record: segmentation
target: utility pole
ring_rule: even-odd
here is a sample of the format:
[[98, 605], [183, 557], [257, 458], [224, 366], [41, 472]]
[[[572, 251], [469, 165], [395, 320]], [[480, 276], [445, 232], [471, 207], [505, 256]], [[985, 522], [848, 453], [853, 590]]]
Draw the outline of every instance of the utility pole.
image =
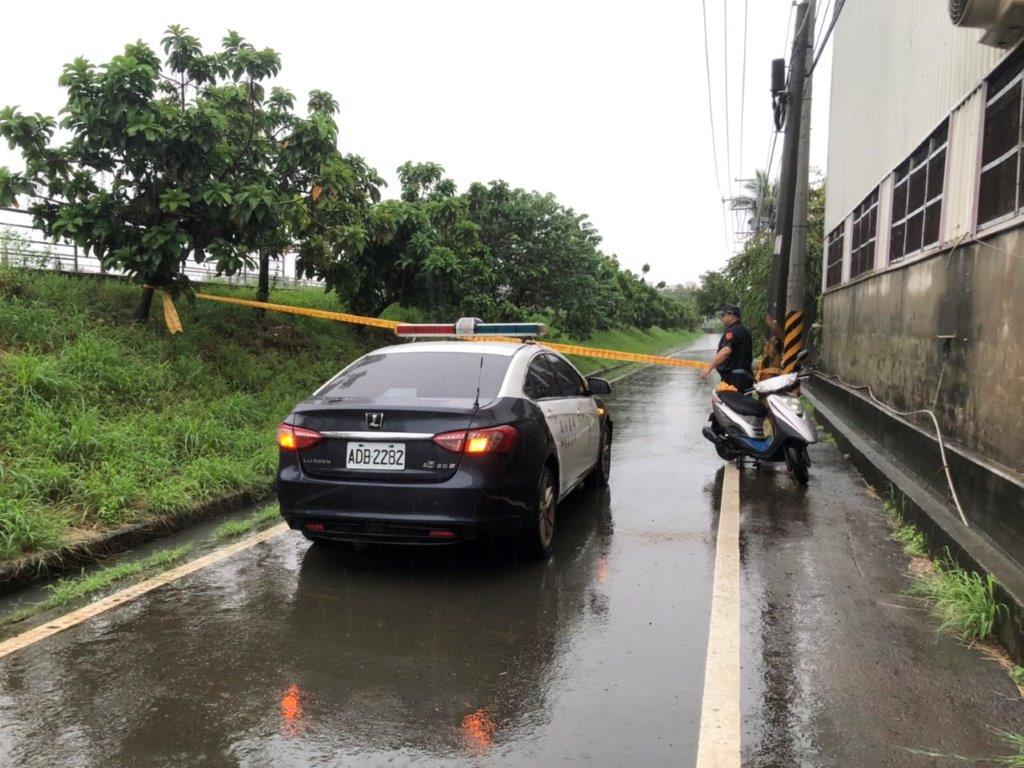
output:
[[804, 49], [805, 76], [803, 86], [804, 93], [800, 117], [793, 211], [793, 221], [786, 296], [782, 364], [783, 372], [787, 373], [796, 370], [798, 363], [797, 357], [804, 345], [805, 312], [806, 252], [808, 229], [809, 172], [809, 152], [811, 121], [812, 79], [807, 74], [813, 60], [815, 17], [815, 0], [808, 0], [806, 14], [806, 45]]
[[[769, 305], [768, 311], [771, 319], [776, 324], [773, 328], [775, 337], [780, 337], [785, 320], [785, 306], [794, 215], [794, 196], [797, 173], [800, 125], [803, 108], [806, 51], [808, 34], [812, 24], [807, 23], [808, 2], [801, 2], [796, 9], [796, 28], [790, 60], [786, 106], [785, 130], [776, 215], [776, 224]], [[782, 339], [777, 338], [781, 349]]]

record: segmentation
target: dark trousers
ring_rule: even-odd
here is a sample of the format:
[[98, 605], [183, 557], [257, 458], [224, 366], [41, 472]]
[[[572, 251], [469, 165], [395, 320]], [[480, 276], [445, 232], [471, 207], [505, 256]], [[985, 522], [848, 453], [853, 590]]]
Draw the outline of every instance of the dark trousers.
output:
[[741, 392], [746, 392], [753, 388], [755, 382], [753, 376], [747, 371], [736, 370], [724, 371], [719, 369], [719, 374], [724, 382], [735, 387]]

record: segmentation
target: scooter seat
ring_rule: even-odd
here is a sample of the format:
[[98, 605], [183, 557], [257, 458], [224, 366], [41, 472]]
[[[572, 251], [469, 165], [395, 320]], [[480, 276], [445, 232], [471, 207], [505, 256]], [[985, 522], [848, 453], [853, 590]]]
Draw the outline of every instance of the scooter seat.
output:
[[759, 400], [744, 394], [737, 392], [723, 391], [716, 394], [726, 406], [737, 413], [742, 415], [753, 416], [762, 416], [766, 415], [766, 410], [763, 404]]

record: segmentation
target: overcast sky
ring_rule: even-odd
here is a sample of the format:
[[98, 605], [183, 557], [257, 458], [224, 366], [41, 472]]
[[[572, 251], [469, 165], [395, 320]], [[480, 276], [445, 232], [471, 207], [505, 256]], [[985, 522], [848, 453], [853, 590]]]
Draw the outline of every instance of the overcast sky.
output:
[[[312, 88], [329, 90], [340, 103], [341, 150], [362, 155], [391, 183], [387, 195], [397, 195], [394, 169], [405, 160], [440, 162], [461, 188], [476, 180], [503, 179], [514, 185], [554, 193], [563, 204], [588, 213], [604, 238], [603, 248], [632, 270], [649, 261], [655, 281], [685, 282], [725, 263], [729, 248], [713, 163], [700, 0], [665, 2], [581, 2], [562, 0], [501, 2], [395, 1], [272, 4], [179, 0], [173, 4], [136, 2], [16, 3], [4, 7], [6, 34], [0, 50], [0, 104], [17, 104], [25, 111], [55, 114], [64, 102], [56, 81], [63, 65], [81, 54], [95, 63], [107, 61], [128, 42], [141, 38], [156, 48], [167, 24], [183, 23], [213, 51], [226, 29], [235, 29], [257, 47], [273, 47], [283, 58], [280, 83], [301, 97]], [[771, 131], [769, 61], [783, 55], [790, 0], [706, 0], [720, 186], [729, 195], [730, 178], [749, 177], [766, 162]], [[827, 51], [816, 73], [811, 163], [824, 171], [830, 60]], [[741, 99], [745, 8], [749, 3], [745, 99]], [[0, 146], [0, 164], [20, 168], [20, 157]], [[726, 141], [726, 103], [731, 133]]]

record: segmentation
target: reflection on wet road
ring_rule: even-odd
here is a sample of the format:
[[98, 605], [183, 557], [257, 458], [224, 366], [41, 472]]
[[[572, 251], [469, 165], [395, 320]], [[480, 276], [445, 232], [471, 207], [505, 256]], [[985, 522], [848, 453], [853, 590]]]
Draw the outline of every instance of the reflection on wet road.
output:
[[693, 371], [647, 369], [623, 381], [615, 398], [616, 436], [612, 486], [604, 492], [577, 491], [560, 510], [559, 542], [550, 563], [521, 562], [511, 546], [456, 550], [337, 550], [310, 546], [298, 536], [284, 535], [21, 651], [0, 664], [0, 765], [90, 765], [542, 765], [561, 761], [604, 765], [693, 763], [699, 720], [721, 463], [699, 436], [708, 397]]
[[[521, 561], [511, 546], [442, 550], [354, 550], [314, 547], [291, 532], [257, 545], [0, 659], [0, 766], [547, 766], [693, 766], [700, 728], [723, 465], [699, 433], [707, 416], [708, 390], [693, 371], [650, 368], [621, 382], [614, 399], [615, 455], [610, 489], [575, 493], [561, 508], [555, 556], [545, 564]], [[832, 445], [812, 449], [812, 485], [803, 491], [780, 471], [747, 467], [740, 474], [742, 763], [754, 766], [945, 766], [910, 749], [986, 755], [999, 753], [997, 730], [1024, 732], [1024, 712], [1015, 688], [999, 667], [937, 632], [919, 604], [906, 597], [903, 556], [888, 537], [878, 504]]]

